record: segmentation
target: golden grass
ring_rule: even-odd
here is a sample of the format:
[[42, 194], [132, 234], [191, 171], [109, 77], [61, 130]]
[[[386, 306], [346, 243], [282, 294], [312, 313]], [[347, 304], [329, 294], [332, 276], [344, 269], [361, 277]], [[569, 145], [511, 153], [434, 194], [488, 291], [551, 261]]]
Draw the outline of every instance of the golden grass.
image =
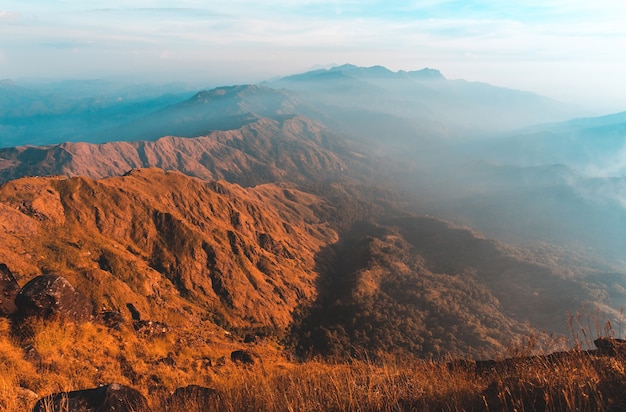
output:
[[[0, 319], [0, 412], [29, 410], [36, 400], [30, 390], [41, 396], [56, 392], [88, 388], [114, 382], [129, 385], [143, 393], [156, 411], [372, 411], [467, 411], [476, 410], [561, 411], [565, 410], [594, 411], [626, 409], [626, 360], [620, 357], [596, 357], [573, 351], [570, 356], [550, 361], [544, 357], [529, 357], [522, 347], [514, 350], [517, 356], [514, 365], [478, 374], [469, 363], [451, 369], [445, 361], [437, 362], [388, 355], [379, 357], [376, 361], [359, 360], [333, 363], [315, 360], [300, 363], [288, 362], [280, 352], [281, 347], [272, 341], [260, 343], [248, 348], [259, 355], [254, 365], [244, 366], [230, 362], [229, 351], [242, 345], [236, 341], [192, 341], [190, 331], [177, 331], [151, 337], [139, 337], [127, 325], [116, 331], [94, 323], [76, 324], [52, 321], [28, 320], [17, 332], [6, 319]], [[169, 404], [165, 401], [175, 388], [196, 384], [216, 389], [220, 395], [206, 402], [200, 399], [190, 399]]]
[[158, 404], [160, 409], [173, 412], [202, 410], [231, 411], [426, 411], [514, 410], [519, 411], [600, 411], [615, 407], [625, 407], [621, 402], [626, 385], [623, 360], [606, 358], [594, 359], [582, 355], [554, 363], [546, 361], [512, 370], [480, 375], [468, 370], [451, 370], [443, 363], [414, 360], [402, 362], [390, 361], [380, 364], [357, 361], [347, 364], [329, 364], [316, 362], [268, 368], [261, 366], [233, 371], [215, 380], [213, 387], [221, 393], [220, 397], [209, 404], [195, 406]]

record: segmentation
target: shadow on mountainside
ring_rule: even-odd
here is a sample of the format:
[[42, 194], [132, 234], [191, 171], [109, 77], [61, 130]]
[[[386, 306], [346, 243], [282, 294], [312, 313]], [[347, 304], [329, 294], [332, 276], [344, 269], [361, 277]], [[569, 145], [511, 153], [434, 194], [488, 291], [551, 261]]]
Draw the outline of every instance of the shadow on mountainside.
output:
[[322, 249], [316, 256], [316, 270], [320, 275], [317, 286], [318, 297], [311, 305], [299, 307], [294, 313], [294, 321], [289, 332], [290, 342], [297, 355], [303, 358], [319, 355], [330, 358], [374, 358], [381, 353], [403, 353], [428, 358], [438, 358], [442, 356], [492, 356], [505, 350], [508, 346], [542, 330], [566, 335], [566, 314], [577, 311], [588, 297], [583, 287], [574, 281], [559, 277], [549, 268], [517, 256], [503, 245], [479, 237], [467, 229], [455, 228], [440, 220], [424, 217], [390, 217], [356, 222], [342, 234], [339, 241]]

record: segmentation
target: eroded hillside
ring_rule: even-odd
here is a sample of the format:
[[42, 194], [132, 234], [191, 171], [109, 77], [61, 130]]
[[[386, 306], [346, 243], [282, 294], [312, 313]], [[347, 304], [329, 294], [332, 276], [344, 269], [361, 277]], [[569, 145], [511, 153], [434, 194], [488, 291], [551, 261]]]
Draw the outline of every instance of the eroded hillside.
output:
[[289, 323], [291, 311], [300, 303], [316, 297], [314, 257], [320, 248], [335, 241], [337, 235], [328, 225], [317, 218], [310, 208], [322, 200], [287, 185], [264, 185], [246, 189], [224, 182], [206, 182], [174, 172], [164, 172], [158, 169], [132, 170], [125, 176], [96, 181], [86, 178], [27, 178], [13, 181], [3, 186], [0, 193], [3, 248], [0, 252], [0, 261], [6, 262], [22, 283], [39, 273], [54, 272], [64, 275], [95, 302], [97, 311], [114, 309], [126, 313], [126, 305], [132, 302], [148, 319], [167, 320], [176, 314], [184, 317], [206, 319], [228, 326], [243, 327], [265, 326], [283, 328]]

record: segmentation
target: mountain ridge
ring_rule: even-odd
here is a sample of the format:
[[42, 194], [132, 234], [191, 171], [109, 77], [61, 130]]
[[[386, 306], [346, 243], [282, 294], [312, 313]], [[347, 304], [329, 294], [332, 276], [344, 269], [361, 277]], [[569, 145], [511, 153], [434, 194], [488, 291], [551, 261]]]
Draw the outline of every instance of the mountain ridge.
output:
[[225, 179], [247, 185], [284, 180], [288, 174], [290, 179], [301, 181], [306, 178], [316, 178], [354, 175], [365, 155], [359, 154], [333, 132], [306, 118], [294, 116], [280, 121], [262, 118], [237, 130], [227, 131], [215, 131], [208, 135], [194, 138], [185, 138], [170, 136], [161, 138], [156, 141], [114, 142], [101, 144], [69, 143], [45, 147], [34, 147], [30, 146], [6, 149], [0, 149], [0, 182], [28, 175], [81, 175], [94, 178], [121, 175], [134, 168], [155, 167], [179, 170], [190, 175], [208, 179]]

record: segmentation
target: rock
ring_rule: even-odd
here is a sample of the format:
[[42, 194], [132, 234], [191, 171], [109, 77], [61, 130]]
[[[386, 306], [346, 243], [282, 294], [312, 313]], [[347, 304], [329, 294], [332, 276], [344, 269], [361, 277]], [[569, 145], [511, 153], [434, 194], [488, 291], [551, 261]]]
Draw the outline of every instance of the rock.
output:
[[609, 338], [601, 337], [593, 341], [596, 347], [597, 347], [600, 354], [607, 356], [626, 356], [626, 341], [622, 339]]
[[494, 360], [479, 360], [475, 362], [475, 369], [477, 374], [485, 374], [495, 372], [498, 365], [498, 364], [499, 363]]
[[174, 357], [173, 353], [170, 352], [166, 357], [159, 359], [154, 363], [159, 364], [161, 364], [173, 367], [176, 366], [176, 361]]
[[208, 410], [210, 405], [218, 401], [220, 397], [219, 393], [216, 389], [195, 385], [187, 385], [189, 386], [177, 388], [167, 400], [166, 403], [168, 409], [182, 406], [186, 407], [195, 406], [204, 408], [201, 410]]
[[130, 387], [114, 383], [97, 388], [58, 393], [47, 396], [38, 400], [31, 412], [58, 412], [62, 411], [81, 412], [149, 412], [150, 410], [146, 398], [136, 390]]
[[453, 372], [454, 371], [476, 371], [478, 374], [477, 367], [477, 361], [464, 359], [456, 359], [447, 363], [446, 365], [449, 371]]
[[101, 312], [101, 318], [104, 324], [109, 328], [120, 330], [122, 325], [125, 321], [120, 311], [118, 310], [107, 310]]
[[141, 321], [141, 315], [140, 313], [132, 303], [127, 303], [127, 305], [126, 305], [130, 312], [133, 321]]
[[37, 316], [45, 319], [52, 318], [61, 318], [81, 322], [91, 319], [93, 308], [92, 303], [81, 293], [75, 290], [73, 286], [62, 276], [54, 274], [48, 274], [35, 277], [24, 286], [17, 296], [15, 300], [18, 310], [18, 315], [25, 317], [30, 316]]
[[15, 304], [15, 299], [19, 292], [20, 288], [13, 274], [5, 264], [0, 264], [0, 316], [6, 316], [14, 314], [17, 310], [17, 306]]
[[250, 364], [254, 364], [254, 359], [250, 352], [243, 350], [236, 350], [231, 353], [231, 360], [236, 363], [241, 362], [239, 363]]

